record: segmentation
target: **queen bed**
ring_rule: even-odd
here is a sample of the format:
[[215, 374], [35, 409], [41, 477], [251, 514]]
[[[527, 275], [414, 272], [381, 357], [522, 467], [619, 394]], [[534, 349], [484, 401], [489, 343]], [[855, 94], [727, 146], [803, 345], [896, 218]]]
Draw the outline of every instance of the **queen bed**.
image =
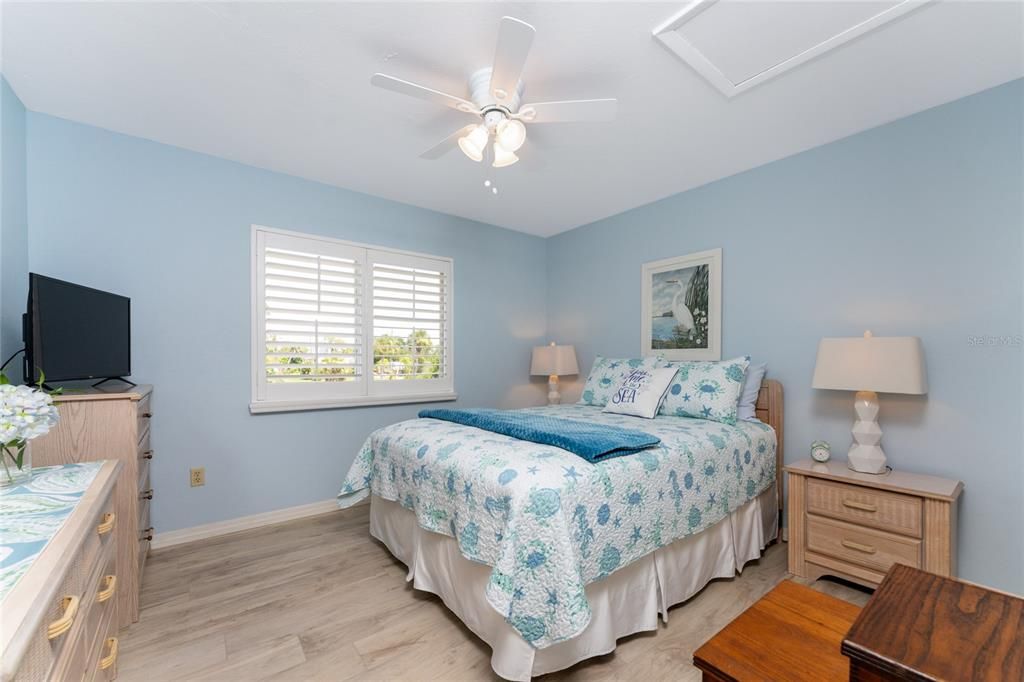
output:
[[613, 650], [617, 639], [636, 632], [656, 629], [659, 615], [667, 619], [668, 608], [691, 597], [713, 578], [732, 576], [778, 535], [782, 449], [782, 386], [771, 379], [762, 383], [756, 405], [757, 421], [729, 424], [667, 415], [648, 420], [605, 413], [598, 406], [560, 405], [525, 410], [554, 417], [641, 430], [662, 439], [655, 448], [593, 464], [561, 448], [524, 441], [460, 424], [432, 419], [409, 420], [377, 430], [366, 442], [346, 478], [338, 500], [344, 508], [370, 496], [370, 532], [406, 565], [415, 588], [435, 593], [478, 636], [491, 646], [493, 671], [510, 680], [525, 680]]

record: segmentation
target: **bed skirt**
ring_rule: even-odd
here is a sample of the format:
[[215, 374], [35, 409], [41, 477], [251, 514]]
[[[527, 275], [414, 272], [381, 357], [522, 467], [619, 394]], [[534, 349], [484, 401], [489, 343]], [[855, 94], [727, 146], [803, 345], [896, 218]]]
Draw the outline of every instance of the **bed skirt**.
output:
[[733, 577], [749, 561], [757, 558], [778, 532], [777, 486], [774, 485], [715, 525], [695, 535], [684, 538], [643, 557], [585, 588], [593, 616], [587, 628], [577, 637], [537, 650], [524, 640], [487, 601], [484, 595], [492, 568], [462, 557], [455, 539], [419, 528], [415, 515], [398, 504], [375, 496], [371, 497], [370, 532], [410, 569], [407, 577], [415, 588], [436, 594], [461, 621], [492, 648], [491, 666], [498, 675], [509, 680], [528, 680], [533, 676], [567, 668], [582, 660], [614, 651], [617, 639], [638, 632], [656, 630], [659, 613], [667, 621], [669, 607], [689, 599], [714, 578]]

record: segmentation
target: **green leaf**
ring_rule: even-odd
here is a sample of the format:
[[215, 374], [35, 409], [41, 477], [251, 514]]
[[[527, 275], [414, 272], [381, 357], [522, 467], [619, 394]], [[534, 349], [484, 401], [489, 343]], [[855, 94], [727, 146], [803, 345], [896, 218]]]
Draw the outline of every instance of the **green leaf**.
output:
[[5, 385], [10, 384], [10, 380], [9, 379], [4, 373], [0, 372], [0, 385]]

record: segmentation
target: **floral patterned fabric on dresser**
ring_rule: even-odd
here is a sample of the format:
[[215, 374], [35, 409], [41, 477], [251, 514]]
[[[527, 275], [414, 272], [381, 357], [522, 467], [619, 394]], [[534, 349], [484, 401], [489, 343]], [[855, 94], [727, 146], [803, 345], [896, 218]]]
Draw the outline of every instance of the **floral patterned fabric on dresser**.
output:
[[35, 469], [33, 477], [24, 484], [0, 490], [0, 602], [27, 571], [45, 546], [60, 529], [100, 470], [103, 462], [88, 462]]
[[578, 635], [589, 624], [591, 614], [584, 587], [658, 548], [712, 526], [775, 483], [775, 431], [760, 422], [742, 422], [732, 426], [700, 419], [661, 417], [641, 422], [635, 417], [604, 413], [597, 406], [557, 405], [527, 410], [550, 416], [639, 429], [661, 438], [660, 446], [594, 465], [558, 447], [536, 444], [450, 422], [427, 419], [409, 420], [380, 429], [370, 435], [349, 471], [339, 495], [341, 507], [349, 506], [371, 494], [399, 503], [416, 514], [420, 527], [455, 538], [464, 557], [493, 567], [486, 593], [487, 601], [531, 644], [539, 649]]

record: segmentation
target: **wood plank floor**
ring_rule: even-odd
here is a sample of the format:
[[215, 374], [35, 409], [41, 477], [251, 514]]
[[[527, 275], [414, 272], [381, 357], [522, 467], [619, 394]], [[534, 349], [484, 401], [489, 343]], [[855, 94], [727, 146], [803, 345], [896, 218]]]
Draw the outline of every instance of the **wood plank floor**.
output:
[[[490, 649], [461, 624], [434, 595], [413, 590], [405, 581], [406, 568], [368, 534], [368, 505], [347, 510], [157, 551], [150, 556], [144, 576], [139, 622], [121, 632], [118, 670], [121, 681], [217, 680], [221, 682], [257, 680], [498, 680], [489, 667]], [[690, 660], [695, 649], [786, 576], [786, 545], [776, 544], [735, 579], [714, 581], [692, 600], [669, 611], [669, 621], [656, 632], [638, 634], [620, 641], [615, 652], [548, 676], [544, 680], [699, 680]], [[843, 584], [821, 580], [812, 587], [862, 605], [869, 593]]]

